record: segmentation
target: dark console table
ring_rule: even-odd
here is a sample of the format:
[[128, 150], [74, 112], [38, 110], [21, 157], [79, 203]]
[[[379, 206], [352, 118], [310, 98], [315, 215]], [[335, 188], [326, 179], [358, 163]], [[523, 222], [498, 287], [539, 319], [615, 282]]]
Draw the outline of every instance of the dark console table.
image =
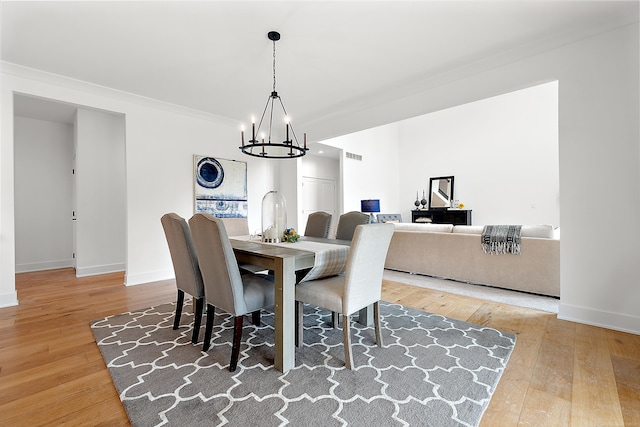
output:
[[472, 210], [450, 209], [435, 209], [431, 210], [414, 210], [411, 212], [412, 216], [412, 223], [429, 223], [442, 224], [465, 225], [472, 225]]

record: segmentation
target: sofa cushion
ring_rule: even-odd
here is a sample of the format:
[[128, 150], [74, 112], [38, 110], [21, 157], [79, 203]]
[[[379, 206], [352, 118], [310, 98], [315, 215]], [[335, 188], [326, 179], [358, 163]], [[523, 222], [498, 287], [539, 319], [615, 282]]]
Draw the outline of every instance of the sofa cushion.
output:
[[438, 232], [451, 233], [454, 227], [452, 224], [433, 224], [427, 223], [423, 224], [411, 223], [396, 223], [394, 225], [396, 230], [401, 231], [410, 231], [433, 232]]
[[398, 223], [402, 222], [402, 218], [401, 214], [377, 214], [377, 222], [382, 223], [390, 222], [393, 223]]
[[554, 230], [552, 225], [543, 224], [545, 225], [523, 225], [521, 233], [522, 237], [550, 238], [554, 238]]

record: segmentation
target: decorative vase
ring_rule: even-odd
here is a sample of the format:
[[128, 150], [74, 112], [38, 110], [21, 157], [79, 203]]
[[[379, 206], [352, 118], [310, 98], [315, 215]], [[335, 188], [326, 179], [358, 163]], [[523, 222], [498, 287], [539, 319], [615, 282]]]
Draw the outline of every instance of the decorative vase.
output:
[[416, 210], [418, 210], [420, 206], [420, 202], [418, 194], [418, 192], [416, 192], [416, 199], [414, 203], [414, 204], [416, 208]]
[[282, 242], [287, 223], [286, 202], [282, 194], [281, 194], [276, 191], [271, 191], [266, 193], [262, 201], [262, 242], [277, 243]]
[[420, 202], [422, 206], [423, 210], [426, 207], [427, 203], [428, 203], [426, 199], [424, 190], [423, 189], [423, 194], [422, 198]]

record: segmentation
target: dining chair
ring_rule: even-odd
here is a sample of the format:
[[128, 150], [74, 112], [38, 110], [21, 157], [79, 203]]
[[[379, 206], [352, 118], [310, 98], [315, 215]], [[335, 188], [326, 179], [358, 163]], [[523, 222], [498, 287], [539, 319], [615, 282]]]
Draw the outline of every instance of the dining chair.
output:
[[228, 236], [246, 236], [250, 235], [249, 227], [247, 218], [220, 218], [224, 224], [225, 228], [227, 232]]
[[[328, 238], [331, 223], [332, 215], [323, 211], [317, 211], [309, 214], [306, 225], [305, 231], [303, 235], [307, 237]], [[311, 269], [304, 269], [295, 271], [296, 277], [296, 283], [303, 279]]]
[[[336, 239], [343, 240], [351, 240], [353, 236], [356, 226], [363, 224], [368, 224], [372, 221], [370, 215], [357, 211], [351, 211], [340, 216], [337, 227], [336, 235]], [[340, 317], [338, 312], [332, 312], [332, 322], [333, 328], [338, 328], [340, 321]]]
[[383, 346], [380, 324], [379, 302], [381, 298], [381, 288], [385, 260], [389, 245], [395, 228], [393, 224], [366, 224], [368, 225], [357, 225], [350, 247], [344, 274], [327, 278], [309, 281], [298, 284], [295, 289], [296, 309], [297, 309], [296, 322], [297, 346], [303, 345], [303, 303], [311, 304], [338, 313], [342, 314], [343, 341], [346, 368], [353, 369], [353, 359], [351, 349], [350, 326], [350, 316], [364, 308], [373, 304], [376, 341], [378, 346]]
[[236, 370], [239, 354], [242, 335], [244, 315], [251, 313], [254, 324], [260, 325], [260, 310], [274, 305], [274, 287], [272, 281], [267, 280], [266, 276], [249, 273], [241, 274], [235, 255], [222, 220], [205, 213], [197, 213], [189, 221], [204, 281], [205, 299], [207, 306], [207, 318], [203, 348], [205, 352], [209, 349], [216, 307], [234, 316], [234, 325], [232, 351], [229, 369], [232, 372]]
[[322, 211], [318, 211], [310, 214], [308, 217], [304, 234], [304, 236], [323, 238], [327, 238], [329, 234], [332, 217], [332, 215], [326, 212]]
[[174, 213], [167, 213], [161, 217], [161, 221], [169, 248], [175, 274], [177, 290], [177, 296], [176, 309], [173, 327], [174, 330], [178, 329], [186, 292], [195, 299], [195, 314], [192, 338], [192, 343], [197, 344], [204, 305], [204, 284], [190, 230], [185, 219]]
[[[250, 234], [247, 218], [220, 218], [224, 225], [226, 230], [229, 237], [240, 236], [249, 236]], [[239, 263], [239, 266], [241, 273], [249, 272], [251, 273], [268, 272], [262, 267], [257, 266], [251, 264]]]
[[370, 224], [370, 216], [364, 213], [356, 211], [351, 211], [340, 216], [337, 227], [336, 235], [336, 239], [343, 240], [351, 240], [354, 234], [356, 226], [363, 224]]

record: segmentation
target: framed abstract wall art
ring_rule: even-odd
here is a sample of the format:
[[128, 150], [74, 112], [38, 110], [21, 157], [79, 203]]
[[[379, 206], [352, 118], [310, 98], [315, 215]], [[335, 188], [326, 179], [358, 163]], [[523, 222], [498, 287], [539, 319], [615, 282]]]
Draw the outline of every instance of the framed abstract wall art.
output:
[[198, 155], [194, 155], [194, 184], [195, 212], [205, 212], [217, 217], [236, 218], [246, 218], [248, 213], [247, 190], [247, 163], [243, 162]]

